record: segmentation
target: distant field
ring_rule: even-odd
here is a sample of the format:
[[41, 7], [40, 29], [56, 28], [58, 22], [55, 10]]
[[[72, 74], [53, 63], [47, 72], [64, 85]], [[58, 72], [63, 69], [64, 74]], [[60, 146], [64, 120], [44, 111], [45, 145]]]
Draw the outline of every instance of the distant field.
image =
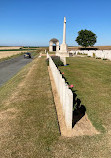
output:
[[9, 57], [15, 55], [22, 53], [20, 52], [22, 51], [2, 51], [4, 52], [0, 51], [0, 59]]
[[[49, 47], [48, 46], [46, 47], [26, 47], [20, 46], [22, 47], [18, 46], [16, 47], [12, 47], [4, 46], [6, 47], [0, 46], [0, 51], [4, 51], [8, 50], [15, 51], [19, 51], [20, 48], [20, 51], [27, 50], [41, 49], [45, 50], [45, 48], [48, 52]], [[90, 47], [88, 48], [93, 48], [94, 49], [95, 48], [99, 50], [111, 50], [111, 46], [93, 46], [95, 47]], [[68, 50], [77, 50], [82, 48], [83, 47], [77, 46], [68, 46]]]
[[10, 47], [6, 46], [4, 47], [0, 46], [0, 50], [5, 50], [16, 49], [20, 49], [22, 47]]
[[[111, 46], [93, 46], [95, 47], [88, 47], [90, 48], [94, 48], [92, 49], [97, 48], [99, 50], [111, 50]], [[74, 46], [69, 46], [68, 49], [69, 50], [77, 50], [83, 48], [79, 46], [75, 46], [73, 47]]]
[[6, 51], [28, 51], [33, 50], [37, 50], [39, 49], [34, 49], [30, 48], [32, 49], [28, 49], [24, 48], [26, 49], [8, 49], [0, 50], [0, 52], [3, 51], [1, 52]]
[[21, 49], [19, 50], [28, 49], [44, 49], [44, 50], [49, 48], [47, 47], [29, 47], [17, 46], [18, 47], [10, 46], [11, 47], [7, 46], [0, 46], [0, 50], [17, 50]]
[[32, 52], [43, 50], [47, 49], [44, 47], [7, 47], [9, 46], [4, 47], [0, 46], [0, 59], [1, 59], [13, 56], [14, 55], [21, 54], [21, 53], [29, 51], [29, 52], [33, 51]]

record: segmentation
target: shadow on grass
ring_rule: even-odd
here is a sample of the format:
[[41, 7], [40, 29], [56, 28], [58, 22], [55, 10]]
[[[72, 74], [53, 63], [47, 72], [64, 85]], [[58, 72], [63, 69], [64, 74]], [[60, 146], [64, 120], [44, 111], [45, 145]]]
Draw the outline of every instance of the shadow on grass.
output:
[[[73, 88], [70, 88], [73, 94], [73, 112], [72, 125], [72, 129], [78, 121], [84, 116], [86, 111], [86, 107], [85, 106], [81, 104], [81, 100], [78, 98], [77, 97], [76, 91], [78, 90], [73, 90]], [[68, 82], [66, 77], [64, 77], [64, 76], [61, 72], [60, 70], [59, 70], [62, 76], [62, 77], [69, 86], [69, 82]]]
[[74, 127], [77, 122], [85, 115], [86, 109], [84, 105], [81, 105], [81, 101], [78, 97], [77, 99], [77, 94], [75, 92], [77, 91], [72, 90], [73, 94], [73, 116], [72, 123], [72, 127]]
[[65, 64], [67, 65], [62, 65], [65, 66], [69, 66], [69, 64]]

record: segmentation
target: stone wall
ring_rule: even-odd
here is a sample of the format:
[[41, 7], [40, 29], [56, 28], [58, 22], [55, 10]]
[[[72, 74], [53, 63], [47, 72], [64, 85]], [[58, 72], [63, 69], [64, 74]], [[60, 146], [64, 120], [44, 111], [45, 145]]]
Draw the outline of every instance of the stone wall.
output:
[[78, 50], [76, 51], [72, 51], [68, 52], [74, 54], [72, 55], [77, 55], [78, 53], [81, 54], [87, 54], [88, 56], [98, 58], [111, 60], [111, 50], [102, 50], [104, 51], [100, 50], [88, 50], [90, 51], [86, 50]]
[[61, 106], [62, 106], [63, 114], [65, 118], [65, 122], [68, 129], [72, 129], [72, 125], [73, 111], [73, 94], [71, 90], [69, 88], [67, 83], [66, 85], [64, 78], [63, 80], [62, 76], [51, 58], [47, 52], [47, 58], [49, 58], [49, 66], [51, 70], [55, 83], [57, 90], [60, 100]]

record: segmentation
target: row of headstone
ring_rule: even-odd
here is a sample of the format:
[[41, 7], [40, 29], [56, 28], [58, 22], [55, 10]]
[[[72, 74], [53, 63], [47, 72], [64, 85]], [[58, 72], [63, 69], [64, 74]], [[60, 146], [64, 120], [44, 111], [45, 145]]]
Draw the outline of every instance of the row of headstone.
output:
[[79, 54], [85, 54], [91, 57], [93, 57], [98, 58], [111, 60], [111, 50], [102, 50], [104, 51], [100, 50], [88, 50], [90, 51], [86, 50], [81, 50], [75, 51], [74, 52], [73, 50], [68, 53], [72, 53], [74, 55], [79, 55], [77, 54], [81, 55]]
[[65, 118], [65, 122], [68, 129], [72, 129], [72, 125], [73, 111], [73, 94], [71, 90], [69, 88], [68, 84], [67, 84], [62, 76], [62, 75], [56, 66], [52, 59], [47, 52], [47, 57], [49, 60], [49, 66], [51, 70], [55, 83], [56, 87], [60, 100], [60, 102], [62, 106], [63, 114]]

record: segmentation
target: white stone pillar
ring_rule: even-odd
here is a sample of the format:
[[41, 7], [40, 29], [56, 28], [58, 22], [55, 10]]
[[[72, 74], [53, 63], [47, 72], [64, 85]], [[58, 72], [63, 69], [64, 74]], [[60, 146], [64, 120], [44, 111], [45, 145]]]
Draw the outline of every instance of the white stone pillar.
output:
[[60, 51], [59, 50], [59, 42], [57, 42], [56, 45], [56, 52]]
[[51, 40], [49, 43], [49, 51], [52, 52], [53, 50], [53, 42]]
[[63, 44], [67, 43], [66, 42], [66, 17], [64, 17], [64, 21], [63, 34]]
[[63, 32], [63, 42], [60, 47], [60, 52], [63, 53], [67, 53], [67, 49], [66, 40], [66, 17], [64, 17], [64, 21]]

